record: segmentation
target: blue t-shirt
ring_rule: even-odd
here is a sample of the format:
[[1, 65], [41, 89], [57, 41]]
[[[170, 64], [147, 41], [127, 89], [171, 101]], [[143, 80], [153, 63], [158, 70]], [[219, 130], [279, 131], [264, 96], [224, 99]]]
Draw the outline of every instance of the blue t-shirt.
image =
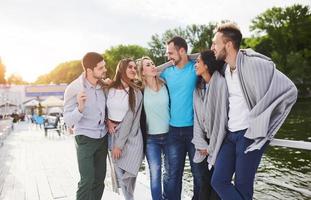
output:
[[195, 71], [195, 61], [190, 61], [181, 69], [176, 66], [169, 67], [162, 72], [160, 76], [165, 80], [169, 90], [170, 101], [170, 114], [171, 116], [170, 121], [170, 125], [176, 127], [184, 127], [193, 125], [193, 92], [195, 88], [197, 77]]

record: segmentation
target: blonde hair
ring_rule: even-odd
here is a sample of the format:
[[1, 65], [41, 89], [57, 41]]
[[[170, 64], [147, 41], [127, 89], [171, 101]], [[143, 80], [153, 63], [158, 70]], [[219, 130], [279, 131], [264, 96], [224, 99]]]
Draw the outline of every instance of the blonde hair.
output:
[[[142, 83], [142, 87], [144, 87], [148, 84], [146, 84], [146, 80], [143, 74], [143, 62], [144, 60], [148, 60], [152, 61], [152, 59], [151, 58], [147, 56], [143, 56], [143, 57], [136, 60], [136, 63], [138, 67], [138, 72], [139, 78]], [[165, 83], [157, 76], [155, 76], [156, 80], [157, 88], [159, 88]]]

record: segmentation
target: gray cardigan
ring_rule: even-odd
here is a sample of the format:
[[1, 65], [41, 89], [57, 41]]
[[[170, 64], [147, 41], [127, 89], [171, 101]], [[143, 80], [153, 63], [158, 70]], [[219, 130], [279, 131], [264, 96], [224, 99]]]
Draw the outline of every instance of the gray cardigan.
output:
[[[207, 149], [208, 153], [208, 158], [207, 160], [210, 166], [214, 165], [219, 151], [226, 134], [227, 124], [228, 120], [227, 116], [228, 106], [228, 92], [226, 82], [224, 77], [220, 73], [216, 71], [212, 76], [209, 85], [208, 90], [205, 94], [203, 101], [200, 96], [195, 89], [194, 96], [194, 133], [192, 142], [195, 146], [196, 149]], [[199, 152], [196, 151], [194, 162], [199, 162], [203, 161], [205, 157], [200, 155]], [[205, 139], [206, 138], [210, 139], [209, 144], [208, 145]]]
[[201, 155], [198, 150], [199, 149], [204, 149], [208, 150], [209, 144], [207, 141], [207, 133], [207, 129], [205, 121], [206, 121], [206, 116], [208, 115], [206, 107], [207, 95], [208, 89], [207, 87], [205, 93], [202, 93], [201, 89], [196, 88], [193, 93], [194, 122], [193, 129], [193, 137], [192, 142], [194, 145], [196, 150], [195, 153], [193, 160], [195, 163], [199, 163], [203, 161], [204, 160], [206, 156]]
[[277, 69], [271, 59], [250, 49], [239, 50], [237, 57], [237, 67], [243, 93], [250, 111], [250, 123], [245, 135], [246, 138], [252, 139], [255, 141], [246, 149], [245, 153], [261, 148], [267, 141], [272, 140], [276, 133], [283, 123], [297, 99], [297, 89], [292, 81]]
[[[121, 123], [118, 125], [116, 133], [112, 135], [112, 147], [116, 146], [122, 149], [122, 153], [120, 158], [118, 160], [114, 160], [114, 164], [118, 167], [126, 171], [124, 177], [122, 177], [123, 181], [127, 184], [127, 178], [132, 177], [136, 177], [138, 173], [140, 167], [143, 160], [143, 140], [141, 131], [140, 126], [140, 118], [142, 106], [142, 93], [138, 89], [135, 93], [135, 101], [136, 99], [135, 111], [134, 113], [129, 109]], [[134, 189], [134, 185], [128, 187]]]
[[[250, 111], [250, 124], [244, 136], [255, 141], [246, 149], [245, 153], [261, 148], [267, 141], [272, 140], [278, 130], [288, 115], [297, 98], [297, 90], [292, 81], [276, 69], [275, 65], [269, 58], [250, 49], [242, 49], [238, 52], [237, 59], [237, 67], [243, 93]], [[208, 161], [210, 165], [214, 165], [220, 148], [226, 134], [229, 104], [228, 99], [228, 89], [223, 77], [215, 72], [211, 78], [207, 99], [207, 115], [206, 120], [207, 134], [207, 138], [210, 138]], [[228, 66], [225, 65], [223, 71]], [[212, 147], [213, 143], [216, 146]]]

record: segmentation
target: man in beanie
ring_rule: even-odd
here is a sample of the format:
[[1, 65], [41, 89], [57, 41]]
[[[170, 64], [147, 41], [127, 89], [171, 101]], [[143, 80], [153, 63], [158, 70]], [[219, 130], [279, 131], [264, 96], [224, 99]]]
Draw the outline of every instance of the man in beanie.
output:
[[65, 91], [64, 98], [64, 120], [68, 127], [74, 130], [78, 164], [80, 175], [80, 179], [76, 196], [76, 200], [100, 200], [102, 196], [104, 188], [104, 182], [106, 174], [106, 161], [108, 148], [107, 137], [107, 130], [104, 123], [105, 117], [106, 98], [101, 83], [106, 74], [107, 70], [105, 66], [105, 62], [100, 54], [93, 52], [89, 52], [82, 58], [82, 64], [84, 71], [78, 78], [68, 85]]

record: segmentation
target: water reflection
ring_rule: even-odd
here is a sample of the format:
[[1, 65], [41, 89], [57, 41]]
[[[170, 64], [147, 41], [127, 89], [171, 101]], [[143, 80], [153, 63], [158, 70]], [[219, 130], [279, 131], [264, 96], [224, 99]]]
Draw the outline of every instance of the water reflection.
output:
[[[265, 199], [266, 200], [282, 200], [287, 199], [304, 200], [311, 199], [311, 196], [307, 196], [302, 193], [289, 189], [287, 186], [299, 189], [303, 189], [311, 191], [311, 152], [306, 150], [302, 150], [279, 147], [270, 147], [266, 151], [262, 160], [256, 176], [255, 186], [254, 199], [259, 200]], [[311, 142], [311, 99], [304, 99], [298, 101], [294, 106], [290, 114], [276, 136], [276, 137], [281, 139], [300, 140]], [[185, 168], [184, 181], [184, 189], [186, 194], [192, 194], [192, 180], [189, 163], [187, 163]]]

